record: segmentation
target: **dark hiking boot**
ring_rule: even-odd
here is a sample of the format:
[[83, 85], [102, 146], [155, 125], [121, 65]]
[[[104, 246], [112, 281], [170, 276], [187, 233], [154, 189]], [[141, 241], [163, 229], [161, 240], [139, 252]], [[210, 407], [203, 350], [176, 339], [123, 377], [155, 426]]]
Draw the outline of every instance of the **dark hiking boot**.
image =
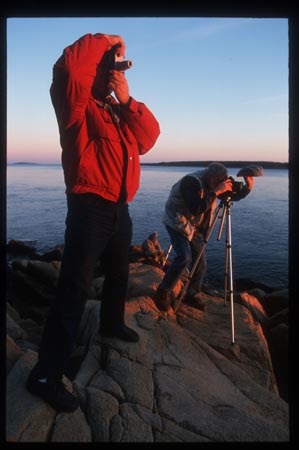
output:
[[171, 307], [171, 297], [170, 292], [160, 288], [158, 288], [153, 299], [155, 303], [159, 310], [164, 311], [168, 311]]
[[76, 410], [79, 406], [79, 400], [70, 392], [66, 388], [62, 380], [53, 380], [45, 382], [40, 381], [31, 373], [28, 378], [26, 382], [26, 387], [29, 392], [41, 398], [56, 410], [60, 412], [72, 412]]
[[183, 302], [190, 306], [203, 311], [205, 310], [205, 305], [202, 300], [199, 294], [197, 294], [193, 295], [187, 292]]

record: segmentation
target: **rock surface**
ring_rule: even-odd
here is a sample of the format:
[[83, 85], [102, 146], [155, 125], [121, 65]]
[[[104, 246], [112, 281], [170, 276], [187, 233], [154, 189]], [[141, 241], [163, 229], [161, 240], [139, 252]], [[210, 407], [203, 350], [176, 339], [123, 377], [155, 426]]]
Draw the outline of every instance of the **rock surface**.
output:
[[[277, 314], [287, 307], [287, 296], [268, 294], [259, 289], [236, 294], [234, 305], [234, 344], [232, 344], [231, 306], [229, 301], [225, 306], [222, 296], [204, 294], [203, 299], [207, 307], [204, 312], [182, 303], [177, 312], [161, 313], [154, 304], [152, 297], [164, 274], [160, 268], [137, 262], [130, 265], [129, 293], [126, 305], [126, 323], [140, 334], [139, 343], [126, 343], [121, 340], [101, 337], [98, 332], [101, 303], [100, 298], [102, 277], [95, 277], [83, 316], [70, 370], [64, 381], [80, 398], [80, 408], [73, 413], [58, 413], [41, 400], [25, 390], [25, 380], [36, 361], [40, 336], [59, 274], [59, 262], [18, 261], [10, 275], [11, 282], [7, 298], [7, 335], [6, 440], [10, 442], [254, 442], [285, 442], [289, 440], [289, 418], [288, 403], [280, 396], [267, 337], [271, 332], [277, 342], [287, 326]], [[275, 306], [273, 312], [267, 302], [267, 295], [274, 297]], [[22, 297], [22, 282], [28, 287]], [[29, 287], [35, 295], [29, 296]], [[280, 344], [287, 346], [287, 340]], [[178, 284], [176, 294], [181, 289]]]

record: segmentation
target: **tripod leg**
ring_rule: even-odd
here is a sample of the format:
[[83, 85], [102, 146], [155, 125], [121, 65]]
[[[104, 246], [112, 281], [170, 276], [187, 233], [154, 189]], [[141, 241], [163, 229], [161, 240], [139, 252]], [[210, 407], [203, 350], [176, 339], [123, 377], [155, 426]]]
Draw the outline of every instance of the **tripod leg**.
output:
[[186, 293], [190, 283], [193, 276], [205, 249], [209, 239], [215, 226], [216, 222], [218, 218], [223, 205], [222, 206], [222, 202], [217, 208], [212, 222], [207, 234], [207, 236], [205, 240], [200, 252], [198, 255], [188, 276], [188, 279], [183, 288], [181, 292], [177, 302], [174, 308], [174, 312], [176, 313], [180, 305], [180, 304]]
[[[227, 220], [226, 221], [226, 236], [225, 259], [225, 263], [224, 282], [224, 305], [226, 305], [227, 294], [227, 290], [228, 270], [228, 231]], [[220, 241], [222, 233], [224, 223], [225, 219], [227, 219], [227, 205], [225, 205], [224, 208], [220, 226], [218, 234], [217, 240]]]
[[218, 233], [217, 240], [220, 241], [222, 233], [224, 223], [226, 216], [227, 210], [227, 206], [224, 206], [223, 210], [223, 214], [222, 215], [219, 229]]
[[227, 211], [227, 220], [228, 240], [227, 245], [228, 249], [229, 259], [229, 288], [230, 292], [231, 314], [231, 320], [232, 340], [232, 344], [234, 344], [234, 307], [233, 286], [233, 280], [232, 259], [232, 247], [231, 226], [231, 219], [230, 208], [228, 208]]
[[172, 244], [170, 244], [167, 251], [166, 255], [163, 262], [162, 268], [164, 268], [171, 252], [172, 250], [172, 246], [173, 248]]

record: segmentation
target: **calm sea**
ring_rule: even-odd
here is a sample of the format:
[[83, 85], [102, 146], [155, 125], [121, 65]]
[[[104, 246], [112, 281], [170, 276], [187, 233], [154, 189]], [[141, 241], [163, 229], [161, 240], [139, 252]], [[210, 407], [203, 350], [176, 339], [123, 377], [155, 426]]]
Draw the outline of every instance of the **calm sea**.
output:
[[[231, 205], [231, 218], [233, 273], [234, 278], [248, 278], [276, 287], [288, 287], [288, 171], [281, 169], [265, 169], [263, 177], [255, 178], [254, 190], [244, 199]], [[65, 190], [61, 165], [39, 165], [7, 165], [7, 241], [14, 239], [25, 241], [34, 246], [40, 254], [52, 250], [57, 244], [63, 244], [66, 210]], [[185, 174], [199, 168], [186, 167], [142, 166], [140, 189], [130, 206], [130, 210], [134, 229], [132, 244], [140, 244], [154, 231], [158, 232], [159, 243], [167, 250], [169, 243], [168, 235], [161, 221], [165, 202], [172, 185]], [[221, 239], [217, 240], [220, 223], [220, 218], [206, 247], [208, 266], [206, 281], [213, 286], [223, 286], [225, 262], [225, 228], [222, 233]], [[238, 169], [228, 169], [231, 176], [235, 177]], [[236, 178], [238, 182], [244, 178]]]

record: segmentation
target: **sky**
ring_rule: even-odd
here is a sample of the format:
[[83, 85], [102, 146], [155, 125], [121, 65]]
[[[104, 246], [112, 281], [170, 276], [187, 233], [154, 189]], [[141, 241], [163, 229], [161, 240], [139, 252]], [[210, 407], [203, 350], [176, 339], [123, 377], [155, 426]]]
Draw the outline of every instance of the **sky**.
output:
[[236, 161], [288, 161], [288, 18], [138, 17], [117, 17], [67, 18], [63, 17], [17, 18], [7, 18], [7, 162], [60, 163], [61, 153], [57, 124], [49, 93], [52, 77], [52, 67], [64, 49], [86, 33], [104, 33], [121, 35], [126, 44], [126, 57], [133, 61], [133, 67], [126, 72], [131, 96], [147, 105], [160, 123], [161, 133], [153, 149], [140, 158], [142, 163], [177, 161], [202, 161], [207, 160]]

